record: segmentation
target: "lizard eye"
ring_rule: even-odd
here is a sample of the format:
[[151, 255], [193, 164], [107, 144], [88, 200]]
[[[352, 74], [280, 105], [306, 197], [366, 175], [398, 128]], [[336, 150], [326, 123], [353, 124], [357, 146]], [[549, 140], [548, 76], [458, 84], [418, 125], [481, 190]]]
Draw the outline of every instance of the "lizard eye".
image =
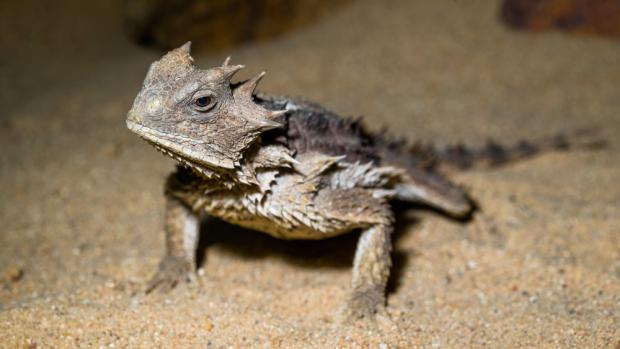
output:
[[204, 112], [208, 111], [214, 107], [216, 101], [215, 97], [211, 94], [202, 94], [197, 96], [196, 96], [193, 101], [194, 109], [199, 112]]

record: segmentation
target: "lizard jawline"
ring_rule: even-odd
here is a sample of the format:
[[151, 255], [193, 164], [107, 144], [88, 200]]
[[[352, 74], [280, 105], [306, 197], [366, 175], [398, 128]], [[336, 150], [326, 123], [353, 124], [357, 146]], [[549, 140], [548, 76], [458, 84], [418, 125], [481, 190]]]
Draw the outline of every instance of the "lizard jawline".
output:
[[211, 167], [204, 163], [190, 157], [185, 156], [176, 149], [166, 145], [171, 143], [170, 140], [163, 138], [164, 135], [157, 131], [136, 123], [127, 121], [127, 125], [129, 129], [138, 135], [159, 151], [168, 157], [173, 159], [180, 165], [195, 172], [197, 174], [204, 178], [211, 179], [216, 176], [218, 172], [215, 166]]

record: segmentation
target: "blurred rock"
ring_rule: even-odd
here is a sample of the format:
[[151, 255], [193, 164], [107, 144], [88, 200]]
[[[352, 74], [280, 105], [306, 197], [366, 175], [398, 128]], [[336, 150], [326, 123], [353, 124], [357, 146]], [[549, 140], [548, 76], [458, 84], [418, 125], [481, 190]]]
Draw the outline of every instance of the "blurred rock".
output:
[[125, 28], [132, 40], [142, 45], [168, 50], [177, 47], [187, 41], [192, 41], [194, 49], [209, 51], [227, 48], [243, 42], [258, 41], [270, 38], [311, 23], [320, 17], [351, 1], [350, 0], [209, 0], [134, 0], [126, 3]]
[[15, 283], [21, 280], [24, 274], [24, 272], [23, 268], [14, 265], [10, 265], [6, 267], [5, 267], [0, 274], [0, 281], [4, 284], [8, 284]]
[[555, 29], [577, 34], [584, 34], [620, 38], [620, 0], [504, 0], [501, 9], [501, 17], [504, 22], [514, 28], [538, 32]]

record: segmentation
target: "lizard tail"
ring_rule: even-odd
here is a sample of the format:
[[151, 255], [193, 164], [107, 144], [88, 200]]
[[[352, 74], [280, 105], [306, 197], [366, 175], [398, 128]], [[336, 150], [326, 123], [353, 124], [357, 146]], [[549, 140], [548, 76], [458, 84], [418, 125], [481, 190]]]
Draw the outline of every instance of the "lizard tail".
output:
[[444, 167], [449, 170], [489, 169], [498, 167], [549, 152], [562, 151], [577, 149], [585, 149], [594, 150], [606, 147], [606, 141], [602, 140], [593, 129], [581, 129], [569, 134], [560, 134], [531, 141], [522, 141], [506, 146], [489, 139], [483, 147], [475, 149], [469, 148], [461, 144], [450, 146], [440, 150], [427, 148], [438, 167]]
[[569, 134], [560, 134], [531, 141], [523, 141], [510, 145], [502, 145], [492, 140], [488, 140], [485, 145], [479, 148], [473, 148], [460, 144], [439, 148], [423, 143], [415, 143], [409, 146], [405, 140], [391, 140], [383, 134], [379, 134], [376, 138], [380, 156], [383, 162], [409, 169], [437, 169], [441, 172], [461, 171], [476, 169], [491, 169], [549, 152], [577, 149], [600, 149], [606, 147], [606, 142], [599, 137], [594, 129], [581, 129]]

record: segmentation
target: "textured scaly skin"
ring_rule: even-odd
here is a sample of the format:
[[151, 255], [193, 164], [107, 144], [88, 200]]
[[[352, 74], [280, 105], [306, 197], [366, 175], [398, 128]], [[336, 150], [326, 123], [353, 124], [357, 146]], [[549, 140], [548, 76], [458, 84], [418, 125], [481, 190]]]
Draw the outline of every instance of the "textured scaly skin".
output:
[[[390, 270], [391, 235], [393, 228], [393, 217], [389, 201], [394, 199], [426, 204], [457, 218], [467, 217], [474, 209], [471, 201], [462, 189], [452, 184], [437, 172], [438, 153], [428, 146], [408, 150], [402, 143], [386, 141], [382, 136], [368, 134], [358, 122], [342, 118], [318, 105], [290, 98], [255, 95], [254, 90], [263, 74], [242, 83], [231, 83], [231, 78], [242, 66], [229, 64], [227, 59], [222, 66], [204, 70], [194, 67], [187, 43], [151, 65], [141, 90], [127, 116], [127, 127], [162, 152], [178, 162], [178, 169], [169, 176], [165, 186], [166, 204], [166, 252], [157, 272], [148, 284], [147, 290], [169, 290], [180, 282], [193, 279], [199, 218], [203, 213], [283, 239], [322, 239], [361, 229], [361, 233], [354, 260], [351, 289], [344, 313], [346, 321], [362, 319], [372, 320], [376, 314], [384, 310], [386, 284]], [[459, 166], [458, 159], [467, 159], [467, 166], [484, 157], [456, 148], [444, 157]], [[514, 151], [499, 152], [503, 160], [531, 154], [535, 148], [522, 146]], [[482, 153], [487, 158], [496, 152]]]

